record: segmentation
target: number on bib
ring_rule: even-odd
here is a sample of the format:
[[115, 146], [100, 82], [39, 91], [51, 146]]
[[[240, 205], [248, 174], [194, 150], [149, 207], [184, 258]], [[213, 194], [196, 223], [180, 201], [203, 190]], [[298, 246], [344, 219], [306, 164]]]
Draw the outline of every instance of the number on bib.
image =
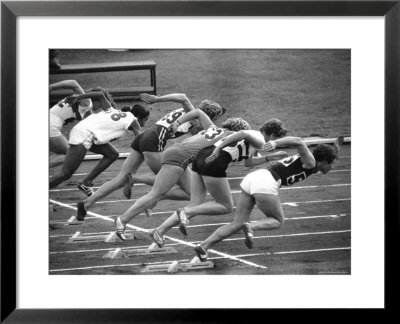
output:
[[201, 132], [200, 134], [202, 134], [207, 140], [211, 140], [223, 133], [223, 130], [218, 128], [208, 128], [208, 129]]
[[160, 125], [167, 128], [176, 121], [179, 117], [183, 115], [184, 112], [182, 111], [173, 111], [165, 116], [156, 123], [158, 125]]
[[295, 183], [303, 180], [306, 179], [306, 176], [304, 172], [294, 175], [291, 176], [287, 178], [287, 183], [289, 186], [294, 184]]
[[124, 112], [119, 112], [121, 113], [114, 113], [111, 115], [111, 119], [115, 121], [117, 121], [121, 119], [122, 118], [126, 117], [128, 115]]

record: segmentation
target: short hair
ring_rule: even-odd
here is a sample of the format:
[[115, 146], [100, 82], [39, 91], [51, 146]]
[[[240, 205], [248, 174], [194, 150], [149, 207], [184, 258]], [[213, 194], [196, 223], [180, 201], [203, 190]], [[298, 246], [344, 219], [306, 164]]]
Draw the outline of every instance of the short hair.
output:
[[226, 120], [226, 121], [222, 123], [222, 127], [232, 131], [249, 130], [250, 128], [250, 124], [249, 126], [248, 122], [241, 118], [230, 118]]
[[102, 92], [103, 94], [110, 103], [113, 108], [117, 108], [117, 106], [113, 99], [112, 95], [109, 92], [109, 91], [101, 87], [97, 87], [90, 89], [89, 92]]
[[286, 136], [287, 132], [287, 130], [284, 126], [283, 122], [278, 119], [274, 118], [272, 118], [265, 122], [261, 128], [260, 127], [260, 132], [263, 132], [268, 135], [274, 135], [277, 137], [282, 137]]
[[205, 99], [207, 100], [203, 100], [198, 107], [198, 109], [200, 109], [212, 120], [213, 120], [217, 117], [219, 117], [223, 115], [226, 111], [226, 108], [221, 107], [219, 104], [211, 100]]
[[313, 153], [312, 153], [315, 159], [315, 160], [320, 162], [325, 161], [330, 164], [331, 163], [338, 158], [338, 156], [333, 146], [325, 144], [319, 144], [314, 148]]
[[150, 110], [146, 107], [142, 105], [138, 104], [136, 104], [131, 107], [127, 106], [122, 108], [121, 111], [126, 112], [130, 112], [136, 117], [140, 119], [143, 119], [149, 116], [150, 112]]

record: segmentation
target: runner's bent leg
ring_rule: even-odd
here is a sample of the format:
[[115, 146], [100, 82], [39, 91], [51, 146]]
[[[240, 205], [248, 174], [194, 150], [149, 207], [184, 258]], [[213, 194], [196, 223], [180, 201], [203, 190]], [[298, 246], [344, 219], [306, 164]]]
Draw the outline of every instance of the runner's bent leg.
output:
[[[203, 181], [202, 177], [195, 172], [192, 172], [191, 179], [191, 183], [190, 190], [192, 194], [191, 199], [189, 206], [195, 206], [204, 202], [207, 193], [205, 185]], [[175, 211], [174, 213], [159, 226], [156, 229], [162, 237], [163, 235], [173, 227], [179, 224], [179, 220]]]
[[68, 141], [67, 140], [63, 135], [59, 135], [59, 136], [50, 137], [49, 140], [49, 150], [51, 154], [50, 155], [49, 164], [50, 168], [55, 167], [59, 165], [62, 165], [69, 147]]
[[278, 195], [262, 194], [258, 193], [253, 195], [255, 198], [257, 206], [264, 214], [266, 218], [250, 224], [250, 227], [254, 230], [272, 230], [280, 228], [284, 222], [284, 214], [282, 206], [280, 199]]
[[137, 171], [143, 161], [143, 155], [137, 151], [131, 150], [129, 155], [124, 162], [120, 172], [115, 178], [103, 184], [94, 194], [83, 201], [86, 210], [90, 208], [94, 203], [105, 197], [116, 190], [124, 186], [127, 180], [128, 175]]
[[251, 212], [253, 209], [255, 204], [255, 200], [253, 197], [242, 190], [237, 203], [235, 215], [233, 222], [229, 224], [224, 225], [216, 230], [213, 234], [200, 244], [203, 248], [203, 249], [207, 250], [213, 245], [234, 234], [241, 229], [243, 224], [249, 220]]
[[233, 208], [233, 204], [232, 197], [228, 180], [226, 177], [222, 178], [218, 178], [203, 176], [203, 179], [207, 190], [215, 200], [210, 202], [203, 203], [196, 206], [189, 206], [184, 208], [185, 212], [189, 219], [194, 216], [199, 214], [204, 215], [219, 215], [226, 214], [232, 212]]
[[148, 208], [154, 203], [160, 200], [164, 194], [170, 190], [177, 182], [184, 171], [180, 166], [168, 164], [164, 164], [161, 169], [157, 175], [154, 185], [149, 193], [143, 196], [136, 201], [134, 205], [129, 208], [120, 218], [121, 222], [124, 224], [126, 224], [132, 219]]
[[70, 178], [73, 174], [78, 168], [83, 160], [87, 152], [86, 148], [81, 144], [77, 145], [70, 145], [65, 158], [61, 171], [57, 174], [51, 177], [50, 178], [50, 189], [53, 188], [64, 181]]
[[89, 174], [83, 179], [82, 183], [86, 186], [91, 186], [94, 179], [111, 165], [119, 156], [119, 152], [109, 143], [106, 144], [98, 145], [93, 144], [89, 151], [99, 154], [103, 155], [103, 157]]

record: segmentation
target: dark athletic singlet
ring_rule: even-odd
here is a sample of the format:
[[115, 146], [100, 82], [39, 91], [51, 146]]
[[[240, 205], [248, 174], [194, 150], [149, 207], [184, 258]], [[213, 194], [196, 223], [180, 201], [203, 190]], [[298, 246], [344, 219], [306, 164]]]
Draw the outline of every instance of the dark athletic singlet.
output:
[[297, 182], [301, 181], [305, 179], [312, 174], [318, 172], [317, 168], [307, 169], [303, 168], [301, 158], [300, 160], [300, 155], [296, 155], [277, 161], [268, 163], [265, 168], [270, 171], [273, 176], [277, 181], [281, 178], [281, 186], [290, 186]]

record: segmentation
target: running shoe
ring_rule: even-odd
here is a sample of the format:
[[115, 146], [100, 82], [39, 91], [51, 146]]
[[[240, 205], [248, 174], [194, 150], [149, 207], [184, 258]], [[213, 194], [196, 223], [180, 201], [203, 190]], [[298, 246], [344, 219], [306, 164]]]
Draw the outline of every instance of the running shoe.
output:
[[130, 175], [129, 173], [128, 177], [128, 181], [126, 181], [124, 186], [123, 189], [123, 193], [127, 200], [131, 198], [133, 182], [131, 173]]
[[127, 239], [125, 235], [125, 229], [126, 227], [122, 222], [119, 216], [115, 220], [115, 224], [117, 229], [116, 233], [119, 238], [124, 241]]
[[201, 246], [202, 245], [196, 245], [194, 249], [195, 252], [198, 257], [199, 257], [200, 261], [204, 262], [207, 261], [208, 257], [208, 255], [207, 251], [204, 250]]
[[187, 236], [187, 227], [189, 223], [189, 221], [185, 212], [183, 209], [179, 209], [176, 211], [179, 221], [179, 229], [182, 234], [186, 236]]
[[92, 188], [81, 183], [77, 185], [77, 188], [87, 195], [89, 197], [94, 194], [94, 190]]
[[245, 238], [245, 242], [244, 242], [247, 248], [251, 249], [253, 248], [253, 244], [254, 232], [251, 228], [249, 223], [244, 223], [242, 227], [243, 233], [244, 231]]
[[84, 206], [84, 203], [82, 202], [78, 202], [77, 205], [77, 215], [76, 217], [77, 221], [84, 221], [85, 215], [86, 217], [87, 212]]
[[150, 236], [152, 239], [160, 248], [164, 246], [165, 245], [165, 241], [164, 239], [159, 233], [156, 229], [154, 229], [149, 232]]

